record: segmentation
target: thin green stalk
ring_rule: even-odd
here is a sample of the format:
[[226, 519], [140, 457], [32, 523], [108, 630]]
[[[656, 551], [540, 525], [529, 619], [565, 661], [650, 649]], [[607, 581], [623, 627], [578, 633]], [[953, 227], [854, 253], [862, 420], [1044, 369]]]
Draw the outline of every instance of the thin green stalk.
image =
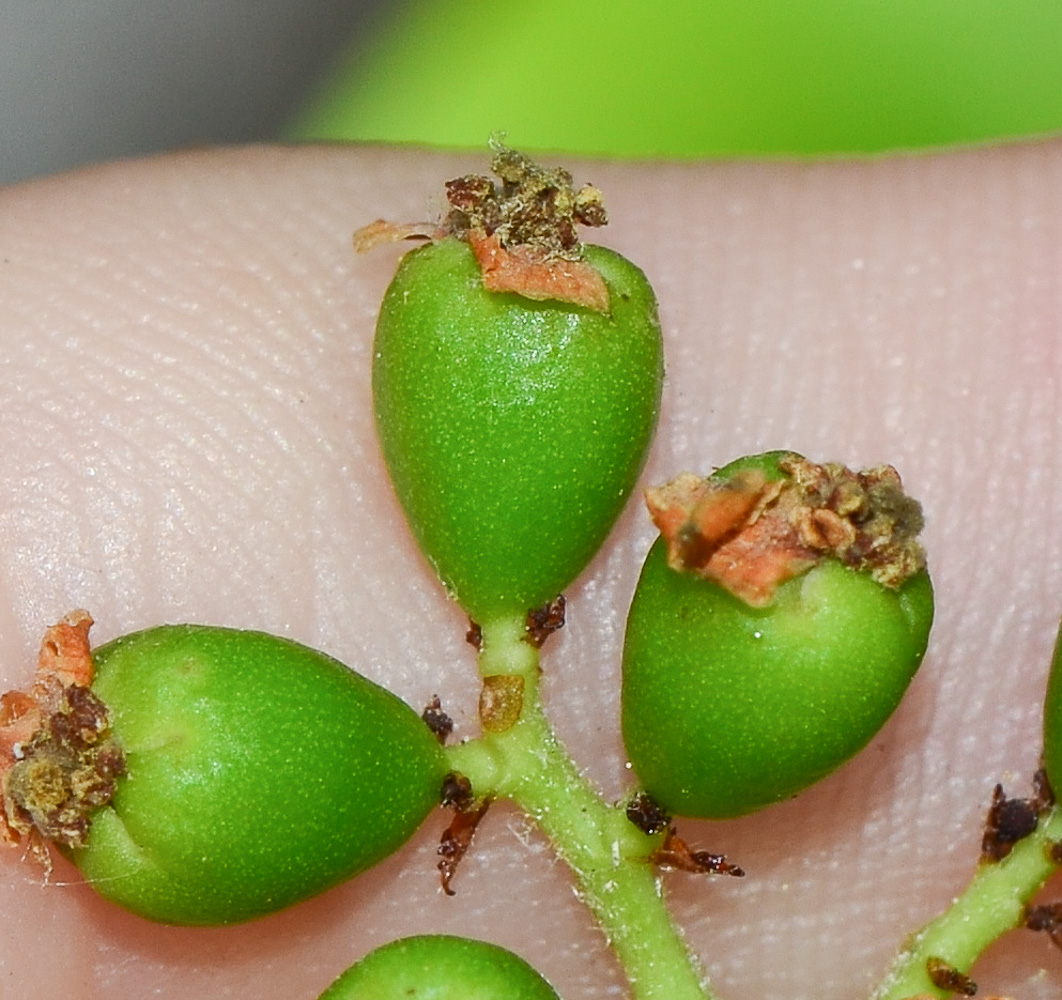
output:
[[523, 622], [507, 621], [484, 627], [480, 669], [486, 678], [500, 673], [520, 676], [524, 682], [523, 705], [519, 720], [503, 732], [486, 732], [481, 738], [448, 749], [451, 766], [470, 780], [475, 795], [510, 798], [533, 818], [574, 873], [580, 895], [596, 917], [624, 969], [635, 1000], [717, 1000], [684, 943], [664, 903], [658, 878], [649, 856], [661, 842], [661, 836], [648, 837], [627, 820], [623, 807], [605, 803], [581, 774], [553, 732], [543, 710], [539, 692], [537, 651], [524, 640]]
[[966, 973], [980, 954], [1002, 934], [1021, 925], [1024, 919], [1025, 907], [1058, 866], [1048, 855], [1052, 842], [1062, 839], [1062, 809], [1055, 805], [1041, 820], [1035, 832], [1018, 842], [1007, 857], [999, 862], [982, 862], [968, 886], [946, 911], [913, 936], [873, 995], [871, 1000], [902, 1000], [919, 995], [946, 997], [952, 995], [951, 991], [934, 986], [928, 974], [926, 964], [931, 957], [941, 959], [960, 972]]

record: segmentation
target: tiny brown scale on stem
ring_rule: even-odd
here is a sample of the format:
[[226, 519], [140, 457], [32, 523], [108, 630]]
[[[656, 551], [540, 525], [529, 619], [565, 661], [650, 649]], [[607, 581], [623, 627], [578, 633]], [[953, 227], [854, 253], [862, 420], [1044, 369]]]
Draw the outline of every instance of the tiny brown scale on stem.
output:
[[981, 863], [991, 863], [1000, 861], [1007, 857], [1016, 843], [1034, 832], [1041, 817], [1054, 802], [1054, 796], [1044, 769], [1039, 769], [1033, 777], [1033, 797], [1024, 799], [1006, 797], [1002, 784], [995, 785], [992, 802], [987, 814], [981, 849]]
[[626, 809], [627, 819], [644, 834], [651, 836], [669, 827], [671, 820], [670, 814], [646, 793], [640, 792], [632, 798]]
[[962, 996], [974, 996], [977, 992], [977, 984], [967, 976], [939, 957], [929, 957], [926, 962], [926, 972], [935, 987]]
[[448, 897], [457, 894], [451, 887], [451, 883], [461, 862], [469, 851], [476, 830], [489, 809], [490, 799], [476, 802], [470, 782], [462, 775], [450, 772], [444, 780], [441, 796], [441, 806], [454, 810], [454, 817], [441, 836], [437, 854], [440, 858], [437, 867], [440, 873], [440, 883], [443, 891]]
[[1027, 907], [1023, 925], [1029, 930], [1046, 933], [1056, 947], [1062, 948], [1062, 903], [1055, 903], [1043, 904]]
[[566, 600], [564, 595], [560, 595], [553, 601], [546, 604], [540, 608], [529, 612], [527, 616], [525, 641], [537, 649], [541, 647], [549, 636], [563, 628], [566, 620]]
[[483, 640], [482, 629], [480, 625], [470, 619], [468, 628], [465, 638], [467, 643], [471, 645], [478, 653], [481, 649]]
[[675, 828], [671, 827], [663, 845], [652, 854], [650, 860], [662, 869], [669, 870], [677, 870], [693, 874], [721, 874], [742, 878], [745, 874], [743, 869], [727, 861], [725, 855], [717, 855], [704, 851], [694, 851], [679, 837]]
[[421, 717], [441, 745], [444, 745], [454, 729], [454, 720], [442, 709], [439, 695], [434, 695], [429, 703], [422, 712]]
[[[916, 995], [904, 998], [902, 1000], [938, 1000], [938, 997], [924, 993]], [[1015, 1000], [1015, 998], [996, 995], [989, 996], [985, 996], [982, 1000]]]

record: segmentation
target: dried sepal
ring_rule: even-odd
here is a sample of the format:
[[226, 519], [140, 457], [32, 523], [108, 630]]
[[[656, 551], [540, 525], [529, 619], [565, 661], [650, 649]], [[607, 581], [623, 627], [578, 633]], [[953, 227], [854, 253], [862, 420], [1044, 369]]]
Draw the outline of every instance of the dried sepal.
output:
[[602, 313], [609, 313], [610, 304], [608, 288], [599, 271], [583, 261], [549, 257], [547, 251], [537, 246], [519, 244], [508, 247], [502, 244], [497, 234], [488, 234], [481, 230], [474, 230], [468, 234], [468, 241], [480, 267], [484, 289], [493, 292], [511, 292], [535, 301], [559, 301], [592, 309]]
[[450, 884], [461, 862], [471, 847], [475, 832], [488, 810], [491, 802], [489, 798], [478, 800], [474, 795], [471, 784], [465, 776], [451, 772], [444, 780], [440, 805], [453, 811], [453, 818], [441, 836], [437, 852], [440, 859], [437, 865], [442, 890], [448, 897], [456, 894]]
[[652, 853], [651, 860], [659, 867], [666, 870], [677, 870], [692, 874], [721, 874], [736, 877], [742, 877], [746, 874], [741, 867], [727, 861], [726, 856], [692, 849], [677, 833], [673, 826], [668, 832], [664, 844]]
[[447, 740], [452, 733], [455, 725], [453, 719], [443, 709], [439, 695], [433, 695], [431, 700], [421, 713], [421, 718], [434, 735], [439, 743], [444, 746]]

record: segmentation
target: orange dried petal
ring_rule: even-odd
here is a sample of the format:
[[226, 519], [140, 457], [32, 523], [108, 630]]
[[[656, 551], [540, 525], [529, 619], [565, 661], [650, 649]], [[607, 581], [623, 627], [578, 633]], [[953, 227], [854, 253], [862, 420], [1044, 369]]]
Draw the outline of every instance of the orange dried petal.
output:
[[361, 253], [368, 252], [380, 245], [414, 239], [437, 240], [446, 236], [446, 231], [429, 222], [406, 223], [401, 224], [379, 219], [358, 229], [353, 235], [353, 242], [356, 252]]
[[611, 309], [608, 288], [601, 274], [588, 263], [560, 258], [551, 258], [540, 248], [530, 245], [517, 245], [506, 249], [495, 234], [488, 235], [481, 231], [472, 231], [467, 238], [482, 272], [484, 288], [493, 292], [512, 292], [537, 301], [559, 301], [588, 308], [607, 314]]

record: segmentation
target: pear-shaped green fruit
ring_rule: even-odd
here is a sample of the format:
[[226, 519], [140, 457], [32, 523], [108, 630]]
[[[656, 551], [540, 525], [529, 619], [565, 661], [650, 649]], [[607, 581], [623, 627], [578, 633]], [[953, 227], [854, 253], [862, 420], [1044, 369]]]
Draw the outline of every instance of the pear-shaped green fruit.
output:
[[[898, 586], [885, 586], [870, 575], [830, 557], [780, 584], [769, 602], [754, 607], [713, 579], [671, 568], [666, 539], [655, 542], [643, 568], [628, 619], [623, 663], [622, 722], [625, 745], [636, 774], [651, 797], [672, 813], [689, 817], [722, 818], [744, 814], [792, 796], [830, 773], [864, 746], [892, 714], [923, 658], [933, 615], [933, 594], [928, 572], [919, 569]], [[758, 465], [768, 486], [778, 480], [777, 452]], [[738, 462], [721, 472], [724, 479], [732, 473], [759, 469], [756, 462]]]
[[643, 273], [626, 259], [601, 247], [586, 246], [585, 259], [604, 276], [611, 302], [609, 314], [553, 301], [538, 302], [513, 293], [486, 291], [470, 248], [450, 237], [406, 254], [383, 302], [376, 332], [373, 388], [378, 431], [389, 472], [416, 539], [450, 593], [478, 623], [528, 612], [557, 597], [595, 554], [621, 510], [641, 471], [656, 423], [663, 375], [661, 336], [653, 293]]
[[318, 893], [371, 866], [403, 845], [437, 802], [445, 768], [439, 744], [415, 712], [395, 696], [327, 656], [290, 641], [261, 633], [192, 625], [158, 627], [121, 638], [97, 649], [94, 691], [109, 706], [113, 733], [125, 752], [126, 772], [111, 803], [94, 814], [86, 846], [70, 852], [75, 863], [101, 894], [140, 915], [166, 923], [212, 925], [242, 921], [275, 911]]
[[558, 1000], [557, 993], [529, 964], [508, 950], [482, 941], [443, 935], [424, 935], [395, 941], [374, 950], [340, 976], [318, 1000], [398, 1000], [403, 997], [421, 1000]]

